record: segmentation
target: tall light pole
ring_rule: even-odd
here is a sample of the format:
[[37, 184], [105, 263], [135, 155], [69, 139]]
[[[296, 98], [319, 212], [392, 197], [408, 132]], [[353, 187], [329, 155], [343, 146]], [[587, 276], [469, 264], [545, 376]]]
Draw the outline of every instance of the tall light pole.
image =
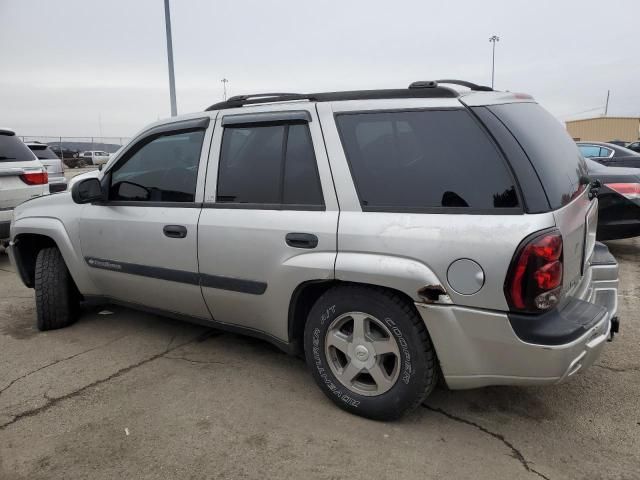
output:
[[492, 73], [491, 86], [492, 90], [494, 88], [495, 68], [495, 52], [496, 42], [500, 42], [500, 38], [496, 35], [494, 35], [489, 38], [489, 41], [493, 44], [492, 47]]
[[223, 96], [225, 102], [227, 99], [227, 84], [229, 81], [228, 79], [224, 78], [220, 80], [223, 84]]
[[171, 28], [170, 11], [169, 0], [164, 0], [167, 47], [167, 52], [169, 76], [170, 97], [171, 109], [171, 116], [177, 116], [177, 111], [175, 86], [174, 65], [173, 56], [172, 39]]

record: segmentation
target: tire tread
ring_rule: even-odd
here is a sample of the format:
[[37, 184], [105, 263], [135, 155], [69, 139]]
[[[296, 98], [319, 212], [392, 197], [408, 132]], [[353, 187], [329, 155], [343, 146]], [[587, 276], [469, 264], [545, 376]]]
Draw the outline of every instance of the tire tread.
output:
[[48, 247], [39, 251], [36, 259], [35, 272], [35, 294], [37, 317], [37, 326], [39, 330], [48, 330], [66, 327], [76, 320], [79, 300], [75, 286], [60, 252], [56, 247]]

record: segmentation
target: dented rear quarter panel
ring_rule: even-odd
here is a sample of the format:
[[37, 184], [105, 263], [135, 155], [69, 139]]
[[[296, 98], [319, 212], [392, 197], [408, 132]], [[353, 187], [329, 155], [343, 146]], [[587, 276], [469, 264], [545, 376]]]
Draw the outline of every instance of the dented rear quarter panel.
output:
[[[553, 214], [521, 215], [470, 215], [410, 214], [371, 212], [341, 212], [338, 239], [339, 249], [336, 264], [336, 279], [371, 283], [401, 290], [417, 302], [424, 302], [425, 298], [417, 292], [424, 287], [430, 285], [441, 285], [450, 297], [452, 303], [465, 306], [501, 310], [508, 309], [503, 289], [506, 276], [513, 254], [523, 238], [534, 232], [554, 226]], [[452, 262], [461, 258], [468, 258], [478, 263], [483, 269], [485, 280], [481, 289], [473, 295], [461, 295], [453, 290], [447, 280], [447, 271]]]

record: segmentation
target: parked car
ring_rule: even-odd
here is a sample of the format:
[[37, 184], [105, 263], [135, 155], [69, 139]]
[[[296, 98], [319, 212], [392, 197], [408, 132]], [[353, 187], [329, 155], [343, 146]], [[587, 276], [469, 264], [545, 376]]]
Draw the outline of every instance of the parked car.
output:
[[0, 242], [4, 243], [9, 238], [10, 230], [10, 223], [14, 208], [25, 200], [44, 195], [49, 192], [47, 171], [32, 152], [12, 130], [0, 127]]
[[589, 176], [592, 180], [598, 180], [601, 184], [598, 193], [598, 219], [597, 240], [608, 240], [628, 238], [640, 235], [640, 169], [616, 167], [606, 167], [594, 161], [586, 159]]
[[67, 189], [67, 181], [64, 174], [64, 168], [62, 160], [53, 152], [47, 144], [36, 142], [31, 142], [26, 144], [46, 168], [48, 175], [48, 180], [50, 193], [53, 193], [63, 191]]
[[92, 165], [102, 165], [108, 162], [110, 157], [108, 153], [103, 151], [84, 151], [80, 156], [87, 164]]
[[[391, 419], [420, 404], [436, 385], [440, 371], [451, 390], [494, 385], [540, 385], [561, 383], [592, 365], [617, 326], [617, 264], [603, 243], [596, 246], [597, 208], [583, 158], [563, 127], [528, 95], [499, 92], [467, 82], [417, 82], [406, 89], [300, 94], [267, 94], [233, 97], [201, 112], [156, 122], [138, 134], [104, 169], [73, 184], [71, 195], [57, 195], [46, 201], [32, 200], [15, 209], [10, 254], [24, 284], [35, 289], [38, 329], [66, 327], [76, 319], [79, 300], [100, 300], [147, 310], [265, 339], [292, 354], [303, 353], [319, 388], [342, 409], [371, 418]], [[465, 94], [445, 86], [452, 83], [472, 88]]]
[[577, 142], [580, 151], [585, 158], [588, 158], [608, 167], [623, 167], [640, 168], [640, 154], [621, 146], [603, 142], [582, 142]]
[[637, 153], [640, 153], [640, 141], [636, 141], [627, 145], [626, 148], [633, 151]]

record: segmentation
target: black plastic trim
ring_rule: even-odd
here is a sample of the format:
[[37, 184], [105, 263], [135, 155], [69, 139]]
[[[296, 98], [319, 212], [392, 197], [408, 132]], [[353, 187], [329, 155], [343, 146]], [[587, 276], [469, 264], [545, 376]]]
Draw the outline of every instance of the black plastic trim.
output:
[[67, 190], [67, 183], [50, 183], [49, 186], [50, 193], [57, 193], [62, 192]]
[[200, 282], [202, 287], [221, 289], [226, 290], [257, 295], [261, 295], [267, 290], [267, 283], [257, 281], [220, 276], [205, 274], [200, 274]]
[[162, 135], [169, 133], [175, 133], [186, 130], [207, 130], [211, 120], [209, 116], [206, 117], [167, 123], [153, 127], [141, 133], [137, 140], [143, 137]]
[[213, 203], [211, 202], [202, 204], [202, 208], [223, 209], [235, 209], [258, 210], [281, 210], [304, 211], [326, 211], [326, 205], [313, 205], [291, 204], [270, 204], [248, 203], [219, 202]]
[[108, 201], [106, 202], [94, 202], [93, 205], [104, 206], [129, 206], [152, 207], [179, 208], [202, 208], [204, 203], [198, 202], [180, 202], [140, 201]]
[[257, 295], [263, 294], [267, 288], [267, 283], [251, 280], [205, 274], [201, 274], [193, 272], [156, 267], [109, 260], [91, 257], [85, 257], [85, 261], [90, 267], [112, 271], [181, 283], [232, 291]]
[[206, 111], [218, 110], [241, 107], [245, 105], [302, 100], [306, 100], [314, 102], [321, 102], [351, 100], [363, 100], [409, 98], [458, 98], [460, 95], [456, 90], [446, 87], [437, 86], [432, 88], [394, 89], [370, 90], [365, 90], [301, 94], [291, 93], [269, 93], [239, 96], [233, 97], [225, 101], [214, 104], [207, 108]]
[[291, 111], [286, 111], [266, 112], [243, 114], [236, 114], [224, 115], [222, 118], [222, 126], [231, 126], [250, 125], [264, 123], [277, 123], [284, 122], [288, 123], [293, 122], [311, 122], [312, 118], [310, 114], [307, 110], [293, 110]]
[[10, 221], [3, 221], [1, 222], [0, 223], [0, 239], [4, 239], [9, 238], [10, 234]]
[[484, 209], [467, 207], [418, 207], [396, 206], [372, 206], [362, 205], [361, 207], [363, 212], [377, 212], [400, 213], [435, 214], [460, 214], [483, 215], [522, 215], [523, 211], [522, 207]]
[[288, 245], [295, 248], [312, 249], [318, 246], [318, 238], [316, 235], [308, 233], [302, 233], [292, 232], [285, 235], [285, 240]]
[[568, 302], [561, 308], [557, 308], [540, 315], [530, 315], [509, 313], [508, 318], [513, 330], [520, 340], [533, 344], [555, 346], [569, 343], [579, 338], [599, 322], [608, 314], [605, 307], [574, 298]]

